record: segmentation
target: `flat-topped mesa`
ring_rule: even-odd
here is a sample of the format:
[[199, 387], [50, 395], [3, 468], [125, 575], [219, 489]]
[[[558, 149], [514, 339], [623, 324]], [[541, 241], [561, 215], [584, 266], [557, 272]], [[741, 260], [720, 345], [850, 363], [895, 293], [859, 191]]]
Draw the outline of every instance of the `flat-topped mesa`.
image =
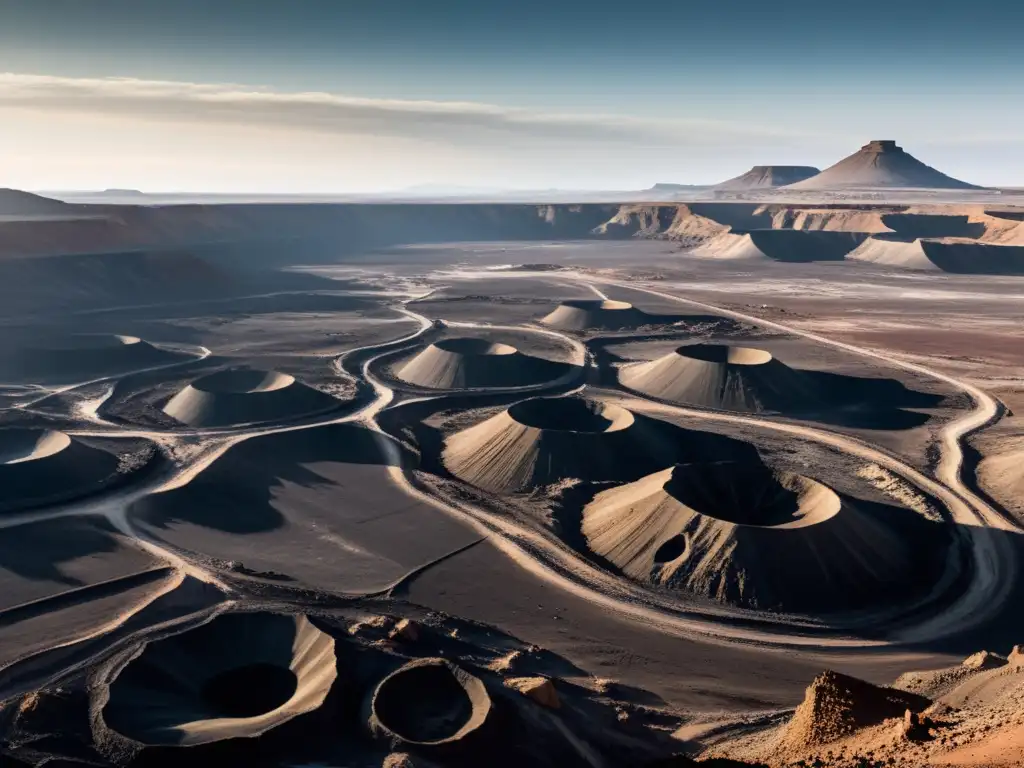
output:
[[895, 140], [871, 140], [861, 148], [861, 151], [868, 152], [903, 152], [904, 150], [898, 146]]
[[743, 174], [723, 182], [715, 186], [715, 190], [733, 190], [774, 188], [791, 184], [808, 179], [821, 172], [818, 168], [810, 166], [776, 165], [756, 165]]

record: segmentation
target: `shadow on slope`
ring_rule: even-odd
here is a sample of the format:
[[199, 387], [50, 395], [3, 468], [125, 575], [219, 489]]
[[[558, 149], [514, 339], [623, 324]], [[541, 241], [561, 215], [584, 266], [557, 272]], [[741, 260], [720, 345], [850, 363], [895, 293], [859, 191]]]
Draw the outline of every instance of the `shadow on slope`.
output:
[[935, 407], [943, 401], [943, 396], [914, 391], [895, 379], [858, 377], [828, 372], [790, 368], [765, 350], [724, 344], [697, 343], [680, 346], [673, 352], [650, 362], [634, 364], [618, 369], [619, 383], [625, 388], [665, 402], [729, 411], [776, 414], [851, 427], [898, 430], [908, 429], [925, 424], [931, 415], [905, 409]]
[[73, 588], [85, 586], [90, 582], [62, 570], [62, 564], [90, 558], [102, 553], [114, 553], [123, 548], [117, 532], [107, 520], [98, 516], [89, 516], [33, 522], [7, 529], [0, 539], [0, 568], [34, 581], [48, 581]]
[[[234, 446], [186, 486], [167, 492], [148, 496], [132, 505], [132, 514], [148, 524], [161, 529], [169, 529], [182, 522], [232, 533], [246, 534], [272, 530], [284, 525], [284, 518], [274, 505], [274, 489], [290, 484], [311, 487], [330, 482], [316, 470], [318, 464], [338, 463], [394, 466], [406, 456], [392, 439], [356, 425], [342, 424], [279, 433], [247, 440]], [[385, 452], [382, 442], [390, 442], [397, 452], [394, 459]]]

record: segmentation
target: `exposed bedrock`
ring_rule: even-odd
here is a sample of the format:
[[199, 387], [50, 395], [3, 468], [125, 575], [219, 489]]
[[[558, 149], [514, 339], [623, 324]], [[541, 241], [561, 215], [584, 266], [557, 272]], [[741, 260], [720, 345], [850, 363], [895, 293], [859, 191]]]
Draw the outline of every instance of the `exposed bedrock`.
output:
[[849, 255], [850, 259], [888, 266], [911, 269], [963, 274], [986, 274], [1019, 275], [1024, 274], [1024, 245], [1000, 244], [985, 243], [963, 238], [919, 239], [907, 239], [896, 236], [874, 235]]

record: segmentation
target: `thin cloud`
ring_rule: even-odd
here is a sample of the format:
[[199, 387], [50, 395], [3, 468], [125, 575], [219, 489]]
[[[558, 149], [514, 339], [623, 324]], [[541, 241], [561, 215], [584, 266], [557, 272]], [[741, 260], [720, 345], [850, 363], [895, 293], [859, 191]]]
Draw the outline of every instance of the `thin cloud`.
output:
[[116, 78], [71, 78], [9, 73], [0, 75], [0, 108], [29, 110], [40, 113], [91, 114], [125, 119], [257, 127], [327, 134], [389, 136], [427, 141], [487, 146], [504, 141], [618, 144], [645, 148], [698, 146], [720, 146], [728, 142], [754, 139], [781, 144], [808, 137], [804, 134], [772, 126], [730, 123], [704, 119], [651, 120], [619, 115], [565, 114], [499, 106], [485, 103], [362, 98], [323, 92], [286, 92], [228, 84], [208, 84]]

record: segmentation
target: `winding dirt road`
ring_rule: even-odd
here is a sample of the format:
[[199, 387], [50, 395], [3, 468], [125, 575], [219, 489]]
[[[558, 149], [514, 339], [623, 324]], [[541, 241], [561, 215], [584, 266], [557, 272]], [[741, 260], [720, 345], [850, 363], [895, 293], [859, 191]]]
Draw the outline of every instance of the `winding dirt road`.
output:
[[[959, 632], [1000, 610], [1016, 574], [1015, 552], [1008, 547], [1004, 531], [1017, 531], [1011, 521], [972, 492], [961, 479], [964, 456], [962, 442], [967, 435], [998, 420], [1003, 407], [986, 392], [946, 374], [880, 352], [829, 339], [825, 336], [649, 287], [581, 274], [577, 279], [602, 299], [615, 287], [635, 291], [808, 340], [936, 379], [967, 394], [975, 407], [944, 426], [939, 433], [940, 458], [933, 478], [887, 453], [848, 436], [820, 428], [746, 415], [684, 408], [640, 400], [617, 392], [602, 393], [636, 410], [664, 410], [712, 422], [744, 424], [816, 442], [887, 469], [941, 502], [959, 528], [974, 564], [970, 586], [960, 596], [926, 618], [883, 639], [856, 637], [851, 627], [829, 626], [813, 621], [753, 614], [723, 606], [698, 605], [653, 592], [594, 566], [553, 536], [461, 501], [441, 497], [420, 485], [414, 472], [396, 465], [388, 469], [394, 481], [414, 498], [437, 507], [466, 522], [519, 565], [561, 589], [568, 590], [605, 609], [670, 634], [719, 643], [737, 642], [772, 648], [837, 649], [891, 647]], [[217, 586], [230, 596], [231, 590], [217, 574], [146, 536], [132, 524], [129, 512], [132, 502], [145, 495], [186, 485], [232, 446], [252, 437], [346, 422], [363, 424], [379, 434], [384, 451], [398, 451], [375, 420], [384, 409], [398, 407], [395, 391], [372, 373], [372, 363], [414, 342], [433, 326], [433, 320], [407, 306], [434, 291], [408, 298], [394, 309], [414, 323], [414, 330], [396, 340], [349, 350], [339, 359], [338, 372], [348, 375], [340, 363], [358, 353], [376, 352], [361, 362], [357, 375], [374, 390], [371, 401], [353, 413], [287, 425], [257, 425], [228, 430], [68, 430], [71, 434], [143, 437], [169, 445], [184, 436], [200, 439], [200, 443], [183, 456], [175, 472], [150, 485], [125, 490], [99, 499], [5, 517], [0, 528], [62, 516], [96, 514], [106, 517], [122, 535], [177, 571]], [[574, 361], [584, 366], [591, 362], [586, 348], [579, 340], [550, 329], [452, 321], [452, 328], [529, 331], [556, 338], [573, 350]], [[87, 418], [101, 403], [90, 400], [81, 415]], [[527, 393], [553, 386], [549, 384], [506, 391]], [[893, 618], [880, 612], [878, 620]], [[516, 278], [533, 276], [519, 271]]]
[[[941, 610], [911, 626], [902, 626], [884, 641], [867, 641], [844, 636], [841, 632], [824, 639], [812, 626], [786, 619], [777, 622], [767, 619], [760, 630], [728, 625], [734, 619], [749, 624], [750, 612], [702, 608], [698, 614], [588, 565], [564, 545], [547, 536], [464, 503], [438, 499], [417, 489], [404, 472], [409, 492], [448, 507], [483, 532], [491, 532], [493, 542], [522, 567], [605, 608], [658, 627], [662, 631], [719, 640], [727, 639], [769, 646], [863, 647], [909, 643], [955, 634], [985, 621], [1000, 611], [1017, 574], [1016, 552], [1003, 532], [1018, 530], [1011, 522], [972, 492], [962, 481], [963, 450], [961, 441], [969, 434], [994, 422], [1001, 414], [1001, 404], [986, 393], [968, 383], [923, 366], [758, 317], [638, 285], [580, 274], [579, 279], [601, 298], [608, 298], [605, 288], [621, 288], [641, 292], [751, 324], [798, 336], [942, 381], [969, 395], [975, 407], [944, 426], [940, 433], [940, 459], [933, 479], [890, 454], [845, 435], [819, 428], [745, 415], [681, 408], [625, 398], [623, 404], [641, 410], [665, 409], [709, 421], [741, 423], [821, 443], [887, 469], [941, 502], [964, 541], [973, 565], [971, 585], [955, 600], [941, 604]], [[463, 323], [465, 327], [487, 328], [487, 324]], [[534, 276], [520, 271], [515, 277]], [[400, 483], [401, 471], [393, 473]]]

